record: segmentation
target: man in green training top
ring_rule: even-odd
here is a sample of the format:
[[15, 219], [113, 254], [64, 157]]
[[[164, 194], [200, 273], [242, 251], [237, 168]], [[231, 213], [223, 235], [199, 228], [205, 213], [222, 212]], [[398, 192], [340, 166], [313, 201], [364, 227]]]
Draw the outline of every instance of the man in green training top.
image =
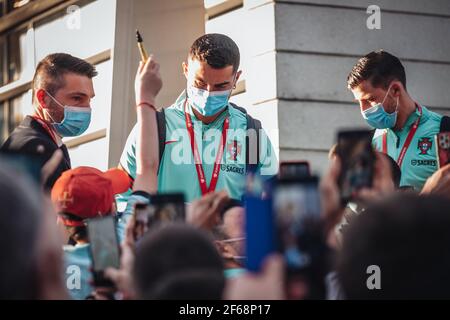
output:
[[[164, 110], [165, 137], [158, 175], [158, 192], [183, 192], [188, 203], [211, 191], [226, 190], [231, 198], [241, 199], [245, 188], [245, 177], [249, 170], [247, 143], [247, 130], [249, 117], [243, 109], [228, 102], [241, 73], [239, 69], [240, 57], [239, 49], [233, 40], [223, 34], [206, 34], [197, 39], [191, 46], [187, 61], [182, 64], [184, 74], [187, 80], [187, 88], [178, 98], [173, 105]], [[264, 178], [272, 176], [278, 171], [278, 163], [272, 145], [263, 130], [258, 130], [259, 136], [258, 160], [252, 171]], [[133, 179], [136, 175], [135, 154], [136, 145], [135, 128], [129, 136], [119, 164]], [[125, 199], [126, 195], [118, 200]]]
[[408, 186], [420, 191], [428, 177], [432, 175], [437, 169], [437, 164], [434, 137], [441, 129], [442, 116], [421, 105], [412, 99], [406, 90], [406, 77], [404, 68], [399, 59], [385, 51], [381, 50], [372, 52], [361, 58], [353, 68], [348, 76], [347, 83], [355, 98], [359, 102], [361, 114], [368, 124], [376, 129], [373, 139], [373, 144], [376, 149], [387, 154], [397, 162], [401, 170], [401, 179], [400, 186]]

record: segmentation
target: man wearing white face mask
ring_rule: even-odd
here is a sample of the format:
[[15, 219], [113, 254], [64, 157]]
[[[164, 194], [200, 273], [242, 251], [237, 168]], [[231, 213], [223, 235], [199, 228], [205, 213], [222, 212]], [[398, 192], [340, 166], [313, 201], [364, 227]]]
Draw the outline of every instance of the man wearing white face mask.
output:
[[416, 190], [420, 191], [428, 177], [432, 175], [437, 169], [436, 150], [434, 137], [437, 133], [450, 130], [450, 119], [431, 111], [411, 98], [406, 88], [406, 77], [404, 68], [399, 59], [385, 51], [379, 50], [370, 53], [360, 59], [352, 69], [347, 79], [347, 83], [355, 98], [359, 103], [362, 116], [370, 126], [376, 129], [373, 139], [373, 145], [377, 150], [387, 154], [397, 162], [401, 170], [400, 187], [412, 187]]
[[71, 137], [81, 135], [89, 127], [91, 116], [90, 100], [94, 97], [94, 92], [92, 80], [97, 74], [94, 66], [83, 60], [64, 53], [58, 53], [49, 55], [39, 62], [34, 75], [32, 84], [34, 113], [25, 117], [21, 124], [12, 132], [10, 136], [1, 147], [2, 151], [17, 152], [30, 155], [37, 154], [42, 156], [43, 160], [47, 161], [57, 148], [61, 148], [64, 158], [52, 176], [48, 179], [46, 187], [51, 188], [62, 172], [71, 168], [69, 155], [66, 147], [61, 140], [62, 137]]
[[[233, 40], [223, 34], [206, 34], [195, 41], [190, 49], [187, 61], [182, 64], [184, 74], [188, 85], [172, 106], [165, 109], [157, 115], [158, 122], [160, 161], [158, 176], [158, 192], [183, 192], [189, 202], [213, 191], [226, 190], [231, 198], [240, 199], [244, 192], [246, 174], [252, 172], [267, 177], [275, 174], [278, 166], [273, 149], [259, 122], [248, 115], [245, 110], [229, 102], [229, 98], [241, 74], [239, 70], [240, 56], [239, 49]], [[118, 165], [134, 178], [136, 174], [136, 127], [130, 134]], [[254, 140], [248, 143], [246, 136], [248, 129], [254, 129], [258, 132], [257, 139], [260, 143], [258, 152], [250, 147], [257, 144]], [[119, 201], [126, 200], [126, 194]], [[141, 103], [153, 103], [146, 101], [141, 101]]]

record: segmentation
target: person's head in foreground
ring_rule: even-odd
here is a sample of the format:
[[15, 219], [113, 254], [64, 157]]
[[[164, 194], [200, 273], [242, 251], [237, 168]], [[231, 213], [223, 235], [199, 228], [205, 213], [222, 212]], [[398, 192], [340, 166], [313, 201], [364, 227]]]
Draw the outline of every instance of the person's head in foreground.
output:
[[137, 295], [141, 299], [173, 299], [177, 300], [196, 299], [221, 299], [225, 283], [223, 272], [223, 262], [211, 240], [205, 233], [191, 226], [182, 224], [174, 224], [160, 227], [146, 234], [137, 248], [133, 273], [133, 277]]
[[89, 167], [79, 167], [64, 172], [56, 182], [52, 189], [51, 196], [52, 201], [57, 208], [58, 216], [58, 221], [66, 227], [67, 235], [72, 244], [88, 242], [86, 222], [87, 219], [108, 215], [116, 213], [115, 200], [114, 196], [125, 191], [129, 188], [130, 184], [129, 178], [124, 171], [117, 169], [113, 169], [103, 172], [95, 168]]
[[346, 299], [417, 299], [448, 298], [450, 294], [450, 252], [447, 247], [450, 242], [450, 200], [433, 196], [418, 196], [410, 194], [401, 194], [369, 207], [364, 214], [356, 218], [344, 235], [343, 247], [338, 260], [338, 274]]
[[21, 300], [42, 299], [67, 299], [62, 270], [63, 266], [60, 234], [54, 222], [54, 216], [50, 202], [37, 190], [32, 188], [32, 181], [14, 174], [6, 167], [0, 164], [0, 190], [2, 206], [0, 210], [0, 241], [5, 244], [0, 261], [0, 299], [17, 299]]

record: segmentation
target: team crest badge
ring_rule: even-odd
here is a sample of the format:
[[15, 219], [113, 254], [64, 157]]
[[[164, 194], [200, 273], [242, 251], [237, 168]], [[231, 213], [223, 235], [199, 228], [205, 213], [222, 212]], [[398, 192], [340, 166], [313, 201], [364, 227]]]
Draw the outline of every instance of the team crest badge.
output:
[[418, 148], [420, 151], [420, 155], [426, 155], [428, 154], [428, 150], [431, 149], [432, 145], [432, 143], [431, 139], [426, 137], [422, 137], [418, 142]]
[[233, 140], [232, 142], [227, 144], [227, 149], [229, 157], [229, 160], [236, 161], [237, 161], [237, 157], [241, 154], [241, 145], [237, 140]]

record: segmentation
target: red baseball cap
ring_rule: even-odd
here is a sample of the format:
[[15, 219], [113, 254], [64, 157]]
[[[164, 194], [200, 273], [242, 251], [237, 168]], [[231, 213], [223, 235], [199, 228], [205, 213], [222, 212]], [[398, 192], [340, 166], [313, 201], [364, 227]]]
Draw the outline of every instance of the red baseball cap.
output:
[[132, 181], [125, 171], [118, 169], [111, 169], [105, 172], [92, 167], [77, 167], [77, 168], [65, 171], [58, 179], [53, 186], [51, 193], [51, 198], [58, 211], [60, 221], [67, 226], [84, 226], [83, 220], [86, 219], [111, 214], [112, 208], [114, 201], [114, 195], [125, 192], [131, 187]]

